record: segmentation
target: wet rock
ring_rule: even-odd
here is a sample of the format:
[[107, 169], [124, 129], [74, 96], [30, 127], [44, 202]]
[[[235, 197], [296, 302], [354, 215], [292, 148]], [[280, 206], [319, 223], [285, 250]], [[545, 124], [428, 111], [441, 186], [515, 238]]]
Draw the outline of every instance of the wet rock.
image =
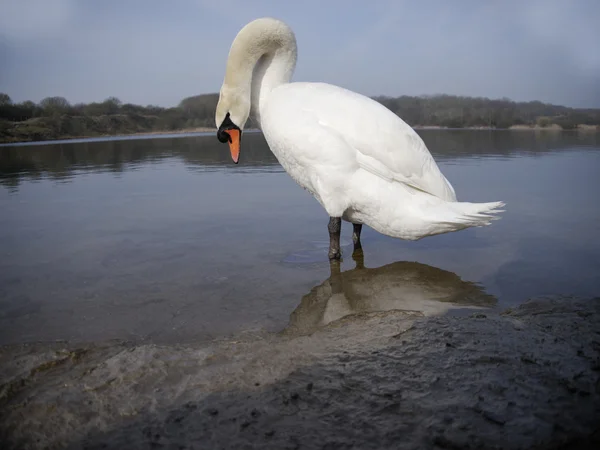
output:
[[[486, 318], [452, 316], [432, 318], [411, 316], [395, 311], [349, 319], [308, 336], [264, 336], [260, 339], [207, 345], [163, 346], [92, 345], [74, 359], [67, 349], [58, 350], [45, 346], [1, 350], [0, 371], [0, 440], [6, 448], [191, 448], [199, 442], [207, 448], [281, 448], [448, 449], [462, 448], [543, 449], [595, 448], [600, 439], [595, 430], [600, 420], [600, 300], [551, 299], [534, 301], [497, 316], [486, 311]], [[397, 339], [398, 330], [410, 330]]]

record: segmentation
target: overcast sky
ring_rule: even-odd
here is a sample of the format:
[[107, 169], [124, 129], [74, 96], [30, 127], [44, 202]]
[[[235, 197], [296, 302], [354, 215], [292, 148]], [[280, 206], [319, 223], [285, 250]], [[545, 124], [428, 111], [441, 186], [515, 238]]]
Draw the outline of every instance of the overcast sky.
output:
[[0, 0], [0, 92], [6, 92], [16, 101], [31, 100], [38, 101], [47, 96], [62, 95], [73, 103], [96, 101], [115, 96], [126, 102], [142, 104], [175, 105], [185, 96], [219, 91], [230, 44], [241, 27], [255, 18], [269, 16], [283, 19], [294, 29], [300, 49], [294, 81], [328, 81], [368, 95], [416, 95], [442, 93], [519, 100], [538, 100], [571, 106], [600, 107], [600, 0], [391, 0], [387, 1], [269, 0]]

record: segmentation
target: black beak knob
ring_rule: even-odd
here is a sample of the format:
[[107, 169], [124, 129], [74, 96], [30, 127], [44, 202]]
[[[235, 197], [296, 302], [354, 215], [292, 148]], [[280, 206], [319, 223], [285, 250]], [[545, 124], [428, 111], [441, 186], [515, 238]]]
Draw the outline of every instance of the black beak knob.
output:
[[230, 141], [230, 137], [229, 135], [224, 129], [220, 128], [217, 132], [217, 136], [218, 140], [222, 143], [226, 143]]

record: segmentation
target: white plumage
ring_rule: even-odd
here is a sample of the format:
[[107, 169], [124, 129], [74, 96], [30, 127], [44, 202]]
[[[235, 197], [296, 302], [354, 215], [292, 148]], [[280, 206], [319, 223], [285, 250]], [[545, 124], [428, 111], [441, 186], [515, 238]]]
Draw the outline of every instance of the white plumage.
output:
[[253, 21], [242, 29], [232, 44], [216, 116], [217, 126], [222, 126], [227, 114], [235, 126], [243, 128], [252, 110], [271, 150], [289, 175], [316, 198], [331, 217], [341, 217], [350, 222], [367, 225], [385, 235], [411, 240], [470, 227], [489, 225], [504, 204], [500, 202], [480, 203], [457, 202], [455, 190], [442, 173], [419, 135], [399, 117], [377, 102], [365, 96], [326, 83], [289, 82], [296, 63], [296, 42], [292, 30], [281, 21], [267, 18]]

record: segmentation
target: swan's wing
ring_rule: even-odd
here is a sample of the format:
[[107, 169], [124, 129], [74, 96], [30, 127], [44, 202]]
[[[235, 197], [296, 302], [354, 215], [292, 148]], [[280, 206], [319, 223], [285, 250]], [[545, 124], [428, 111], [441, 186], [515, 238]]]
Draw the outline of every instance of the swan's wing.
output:
[[321, 150], [314, 154], [314, 161], [306, 161], [309, 166], [315, 161], [321, 164], [339, 157], [338, 162], [349, 168], [352, 164], [385, 180], [402, 183], [448, 201], [456, 201], [456, 196], [451, 185], [441, 172], [421, 137], [403, 120], [379, 103], [363, 95], [335, 86], [323, 83], [291, 83], [277, 88], [272, 92], [266, 109], [271, 127], [298, 134], [298, 142], [302, 144], [304, 155], [312, 155], [314, 150], [310, 147], [327, 149], [325, 154]]
[[423, 191], [447, 201], [456, 201], [455, 191], [449, 181], [445, 178], [422, 140], [412, 128], [404, 129], [396, 127], [391, 130], [381, 131], [376, 143], [365, 145], [364, 139], [351, 139], [357, 136], [349, 136], [353, 146], [357, 152], [357, 162], [364, 169], [376, 174], [385, 179], [391, 178], [397, 182], [403, 183], [416, 189]]
[[434, 195], [447, 201], [456, 201], [456, 196], [453, 187], [443, 175], [421, 138], [413, 129], [402, 121], [403, 127], [393, 127], [380, 129], [373, 133], [367, 130], [354, 127], [346, 130], [343, 133], [327, 124], [324, 120], [320, 120], [319, 125], [328, 129], [330, 133], [337, 133], [354, 149], [357, 164], [363, 169], [389, 182], [399, 182], [418, 190]]
[[359, 151], [357, 151], [356, 156], [356, 160], [358, 164], [361, 168], [390, 182], [397, 181], [398, 176], [378, 160]]

